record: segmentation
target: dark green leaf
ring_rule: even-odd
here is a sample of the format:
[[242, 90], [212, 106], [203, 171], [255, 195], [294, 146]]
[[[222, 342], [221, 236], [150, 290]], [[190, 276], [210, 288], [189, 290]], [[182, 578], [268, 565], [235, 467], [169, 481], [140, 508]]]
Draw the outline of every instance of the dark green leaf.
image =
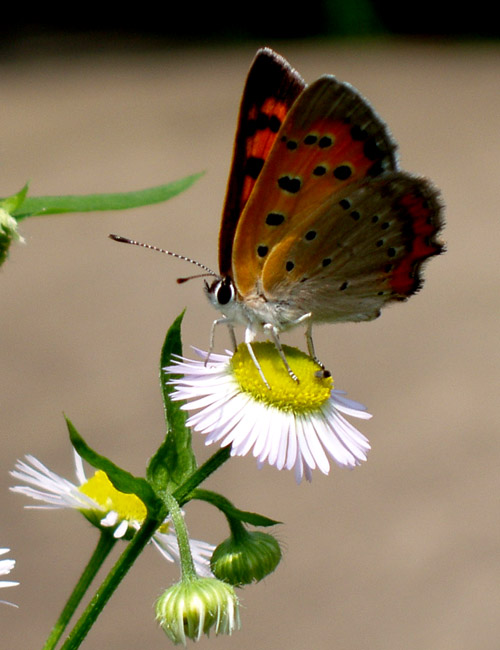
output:
[[210, 503], [215, 506], [229, 518], [236, 519], [243, 522], [248, 523], [254, 526], [267, 527], [282, 523], [259, 514], [237, 509], [226, 497], [212, 491], [200, 489], [196, 489], [191, 492], [191, 497], [195, 499], [203, 500]]
[[160, 361], [160, 382], [163, 399], [167, 434], [165, 440], [150, 461], [147, 473], [148, 479], [157, 491], [162, 492], [167, 489], [172, 490], [178, 486], [196, 470], [196, 462], [191, 445], [191, 433], [185, 424], [187, 417], [185, 413], [181, 408], [181, 402], [173, 402], [170, 397], [174, 388], [166, 382], [177, 375], [170, 375], [163, 369], [171, 364], [173, 355], [182, 355], [181, 326], [184, 313], [182, 313], [174, 322], [167, 333], [162, 349]]
[[283, 523], [281, 522], [256, 513], [254, 513], [247, 511], [243, 511], [235, 508], [226, 514], [232, 517], [238, 519], [243, 522], [248, 523], [254, 526], [267, 527], [277, 525]]

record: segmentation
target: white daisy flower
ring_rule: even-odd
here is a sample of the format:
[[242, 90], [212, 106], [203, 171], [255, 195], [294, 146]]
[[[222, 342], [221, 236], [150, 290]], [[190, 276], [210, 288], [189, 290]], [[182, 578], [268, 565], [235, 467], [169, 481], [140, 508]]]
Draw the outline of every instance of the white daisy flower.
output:
[[[113, 536], [118, 539], [127, 536], [139, 529], [146, 516], [146, 506], [136, 495], [122, 493], [115, 489], [105, 472], [98, 470], [88, 480], [85, 474], [82, 458], [74, 451], [77, 483], [70, 482], [50, 470], [32, 455], [26, 455], [26, 462], [18, 461], [10, 475], [28, 485], [10, 487], [11, 491], [23, 494], [44, 504], [26, 508], [50, 509], [71, 508], [79, 510], [90, 522], [98, 526], [114, 528]], [[168, 561], [179, 563], [179, 550], [177, 541], [169, 517], [153, 535], [152, 542]], [[212, 576], [210, 568], [210, 559], [215, 546], [203, 541], [191, 539], [190, 546], [197, 574], [201, 576]]]
[[[2, 559], [0, 562], [0, 576], [5, 576], [9, 574], [14, 569], [15, 565], [15, 560], [11, 559]], [[19, 584], [19, 583], [15, 581], [5, 580], [0, 580], [0, 588], [5, 588], [15, 586]], [[4, 555], [11, 550], [8, 548], [0, 548], [0, 555]], [[0, 599], [0, 603], [8, 604], [17, 607], [17, 605]]]
[[324, 377], [318, 364], [299, 349], [283, 346], [289, 365], [299, 379], [299, 384], [289, 376], [273, 342], [251, 344], [270, 388], [264, 383], [244, 344], [240, 345], [234, 354], [211, 354], [207, 363], [207, 352], [193, 348], [200, 357], [201, 361], [178, 358], [166, 370], [175, 375], [183, 375], [170, 381], [176, 387], [171, 399], [185, 401], [183, 408], [191, 413], [186, 424], [206, 437], [206, 444], [219, 443], [221, 447], [231, 445], [231, 455], [243, 456], [252, 451], [260, 467], [266, 462], [278, 469], [294, 469], [296, 480], [299, 484], [303, 477], [310, 481], [313, 469], [317, 468], [327, 475], [330, 468], [328, 456], [340, 466], [355, 467], [365, 460], [370, 446], [367, 438], [345, 419], [344, 415], [365, 419], [372, 418], [363, 405], [346, 398], [343, 391], [333, 389], [333, 381], [330, 376]]

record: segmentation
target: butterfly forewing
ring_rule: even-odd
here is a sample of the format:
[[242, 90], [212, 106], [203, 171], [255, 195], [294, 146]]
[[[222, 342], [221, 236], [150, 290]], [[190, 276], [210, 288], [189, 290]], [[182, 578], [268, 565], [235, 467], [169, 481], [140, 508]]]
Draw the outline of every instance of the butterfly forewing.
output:
[[288, 63], [284, 58], [266, 47], [258, 51], [248, 74], [241, 102], [233, 155], [233, 160], [228, 185], [219, 238], [219, 265], [221, 274], [225, 275], [230, 271], [233, 239], [237, 223], [266, 159], [267, 158], [286, 115], [297, 96], [301, 93], [305, 85], [301, 77]]
[[259, 290], [262, 270], [274, 247], [290, 237], [297, 225], [333, 195], [341, 194], [348, 186], [396, 169], [395, 146], [385, 126], [364, 99], [348, 85], [338, 82], [334, 77], [324, 76], [302, 92], [287, 115], [237, 225], [232, 254], [232, 272], [239, 294], [244, 297]]

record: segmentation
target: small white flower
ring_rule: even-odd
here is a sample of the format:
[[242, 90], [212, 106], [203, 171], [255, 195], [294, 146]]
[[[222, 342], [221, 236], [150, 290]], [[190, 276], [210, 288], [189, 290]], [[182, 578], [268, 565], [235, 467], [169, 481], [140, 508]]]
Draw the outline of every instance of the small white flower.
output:
[[[61, 477], [50, 470], [32, 455], [26, 455], [26, 462], [18, 461], [10, 475], [27, 485], [12, 486], [10, 490], [44, 503], [26, 508], [51, 509], [70, 508], [78, 510], [90, 521], [99, 526], [113, 528], [113, 536], [118, 539], [139, 529], [146, 515], [146, 509], [143, 503], [137, 496], [120, 492], [115, 489], [104, 472], [99, 470], [87, 480], [81, 457], [74, 451], [77, 483], [73, 483]], [[170, 529], [170, 519], [168, 518], [153, 536], [152, 541], [155, 546], [168, 561], [179, 563], [179, 550], [176, 536]], [[191, 539], [190, 546], [196, 570], [199, 576], [211, 576], [210, 559], [215, 547], [207, 542]]]
[[[0, 562], [0, 576], [5, 576], [9, 574], [14, 569], [15, 565], [15, 560], [11, 559], [2, 559]], [[0, 588], [5, 588], [15, 586], [19, 584], [19, 583], [15, 581], [5, 580], [0, 580]], [[11, 550], [7, 548], [0, 548], [0, 555], [4, 555]], [[0, 603], [8, 604], [16, 607], [18, 606], [6, 601], [0, 600]]]
[[347, 421], [343, 414], [363, 419], [372, 418], [363, 405], [346, 398], [343, 391], [333, 389], [333, 378], [323, 376], [317, 363], [298, 349], [283, 346], [289, 364], [299, 379], [299, 384], [290, 378], [273, 343], [268, 342], [251, 344], [270, 387], [265, 385], [245, 345], [240, 345], [234, 354], [212, 354], [206, 363], [207, 353], [194, 348], [202, 361], [178, 358], [166, 371], [183, 377], [170, 380], [175, 387], [172, 399], [185, 401], [183, 408], [191, 413], [186, 423], [196, 431], [206, 435], [206, 444], [219, 443], [222, 447], [231, 445], [231, 455], [243, 456], [252, 451], [260, 467], [266, 462], [280, 469], [294, 469], [296, 480], [299, 484], [303, 477], [310, 481], [313, 469], [318, 468], [327, 475], [330, 469], [329, 456], [341, 467], [355, 467], [365, 460], [370, 446], [366, 437]]

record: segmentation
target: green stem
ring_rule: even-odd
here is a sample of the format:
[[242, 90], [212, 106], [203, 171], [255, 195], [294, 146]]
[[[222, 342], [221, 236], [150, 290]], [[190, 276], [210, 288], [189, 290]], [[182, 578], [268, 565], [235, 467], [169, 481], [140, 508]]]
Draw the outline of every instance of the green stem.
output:
[[151, 538], [161, 522], [154, 518], [147, 517], [140, 529], [134, 536], [122, 554], [101, 585], [62, 646], [60, 650], [76, 650], [80, 646], [88, 632], [126, 574]]
[[96, 547], [88, 563], [67, 602], [59, 618], [51, 631], [42, 650], [53, 650], [65, 629], [91, 583], [117, 541], [109, 530], [102, 530]]
[[168, 509], [173, 522], [178, 543], [181, 569], [183, 580], [194, 580], [197, 576], [189, 544], [189, 538], [186, 525], [181, 510], [177, 501], [170, 493], [165, 494], [165, 504]]
[[184, 505], [191, 497], [191, 492], [230, 458], [230, 446], [222, 448], [214, 454], [202, 465], [178, 488], [174, 491], [173, 495], [180, 506]]

